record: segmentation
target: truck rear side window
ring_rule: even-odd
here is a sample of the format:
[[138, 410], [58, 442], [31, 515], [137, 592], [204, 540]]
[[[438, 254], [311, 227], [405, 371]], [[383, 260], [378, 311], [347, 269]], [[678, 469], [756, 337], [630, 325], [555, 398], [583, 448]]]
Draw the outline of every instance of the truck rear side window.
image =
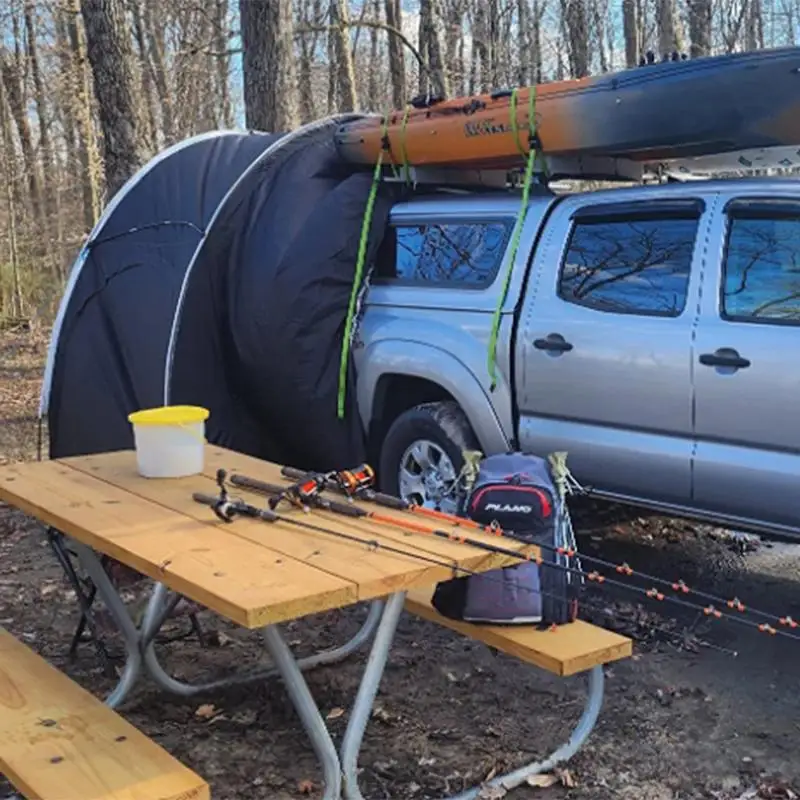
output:
[[729, 320], [761, 323], [800, 325], [800, 216], [793, 218], [772, 218], [762, 215], [757, 218], [733, 218], [730, 223], [725, 261], [721, 304], [724, 317]]
[[686, 301], [693, 253], [699, 218], [645, 216], [638, 218], [629, 218], [577, 221], [573, 229], [559, 279], [558, 295], [566, 301], [604, 312], [673, 317], [682, 314]]
[[510, 225], [502, 221], [487, 222], [403, 224], [390, 227], [379, 250], [377, 262], [377, 280], [389, 280], [394, 283], [472, 288], [484, 288], [492, 282], [500, 266], [507, 244]]

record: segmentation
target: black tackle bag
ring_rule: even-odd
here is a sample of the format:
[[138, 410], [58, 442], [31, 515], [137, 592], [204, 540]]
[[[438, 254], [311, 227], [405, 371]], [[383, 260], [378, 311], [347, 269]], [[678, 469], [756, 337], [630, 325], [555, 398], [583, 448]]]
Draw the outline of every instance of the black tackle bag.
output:
[[431, 602], [440, 613], [450, 618], [484, 624], [565, 624], [576, 619], [579, 575], [569, 569], [580, 570], [576, 557], [557, 552], [558, 547], [575, 550], [574, 538], [566, 507], [560, 500], [546, 460], [536, 456], [518, 452], [487, 457], [480, 463], [477, 479], [462, 505], [461, 514], [485, 525], [495, 523], [514, 537], [541, 546], [542, 565], [531, 561], [481, 574], [455, 578], [438, 584]]

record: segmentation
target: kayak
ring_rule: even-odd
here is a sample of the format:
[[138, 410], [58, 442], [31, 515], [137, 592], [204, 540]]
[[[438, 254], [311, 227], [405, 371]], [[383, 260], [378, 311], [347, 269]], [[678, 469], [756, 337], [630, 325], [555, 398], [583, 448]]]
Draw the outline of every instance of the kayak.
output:
[[537, 147], [543, 154], [570, 159], [600, 158], [652, 163], [685, 162], [711, 155], [800, 146], [800, 46], [653, 64], [595, 77], [547, 83], [519, 89], [425, 103], [417, 101], [407, 109], [393, 110], [386, 119], [378, 114], [343, 124], [335, 131], [335, 143], [341, 158], [354, 165], [374, 164], [382, 150], [389, 164], [487, 170], [514, 169], [525, 163], [530, 146], [530, 106], [534, 108]]

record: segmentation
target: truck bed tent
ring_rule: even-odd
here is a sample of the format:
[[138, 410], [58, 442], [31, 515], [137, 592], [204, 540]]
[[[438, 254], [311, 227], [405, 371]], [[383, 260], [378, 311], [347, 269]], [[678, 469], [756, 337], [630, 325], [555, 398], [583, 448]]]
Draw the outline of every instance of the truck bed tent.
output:
[[[133, 448], [132, 432], [126, 416], [132, 411], [164, 404], [187, 403], [209, 407], [208, 440], [258, 457], [311, 469], [352, 466], [364, 459], [365, 450], [350, 366], [345, 419], [336, 416], [340, 348], [371, 177], [344, 164], [336, 154], [332, 134], [338, 124], [357, 115], [340, 115], [282, 135], [223, 131], [207, 134], [182, 142], [151, 160], [116, 194], [84, 246], [74, 266], [52, 334], [39, 412], [48, 422], [51, 458]], [[379, 190], [367, 248], [370, 260], [384, 233], [390, 206], [389, 189]]]

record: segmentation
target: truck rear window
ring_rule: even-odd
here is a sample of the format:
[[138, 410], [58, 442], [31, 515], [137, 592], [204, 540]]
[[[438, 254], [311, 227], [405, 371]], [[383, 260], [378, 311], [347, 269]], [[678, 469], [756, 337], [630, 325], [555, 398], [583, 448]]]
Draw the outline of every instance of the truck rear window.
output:
[[393, 225], [388, 229], [378, 254], [376, 276], [380, 280], [417, 285], [452, 286], [477, 289], [484, 288], [492, 283], [502, 262], [512, 223], [501, 221], [467, 222], [408, 224]]
[[558, 294], [566, 301], [604, 312], [662, 316], [679, 316], [685, 306], [694, 247], [699, 219], [670, 216], [663, 218], [610, 219], [575, 223], [559, 277]]

